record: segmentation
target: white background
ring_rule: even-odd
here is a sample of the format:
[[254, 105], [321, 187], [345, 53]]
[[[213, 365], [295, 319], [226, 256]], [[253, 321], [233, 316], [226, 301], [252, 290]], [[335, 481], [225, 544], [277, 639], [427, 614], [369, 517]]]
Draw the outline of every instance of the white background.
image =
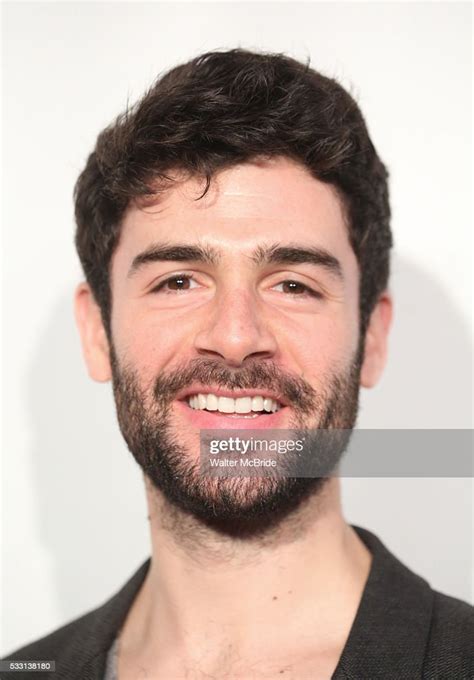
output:
[[[471, 7], [466, 3], [183, 3], [57, 3], [12, 3], [3, 5], [4, 59], [3, 65], [4, 197], [3, 228], [4, 301], [3, 330], [4, 351], [3, 540], [3, 653], [46, 633], [104, 601], [116, 591], [149, 554], [147, 514], [140, 474], [117, 429], [110, 386], [91, 383], [85, 373], [72, 314], [72, 292], [81, 275], [73, 244], [72, 187], [99, 132], [162, 71], [205, 50], [240, 46], [286, 52], [341, 80], [359, 100], [378, 151], [390, 169], [395, 241], [392, 288], [397, 302], [389, 365], [380, 387], [362, 396], [361, 428], [472, 428], [471, 279]], [[395, 554], [439, 590], [472, 601], [472, 481], [464, 479], [349, 480], [342, 482], [347, 520], [375, 531]]]

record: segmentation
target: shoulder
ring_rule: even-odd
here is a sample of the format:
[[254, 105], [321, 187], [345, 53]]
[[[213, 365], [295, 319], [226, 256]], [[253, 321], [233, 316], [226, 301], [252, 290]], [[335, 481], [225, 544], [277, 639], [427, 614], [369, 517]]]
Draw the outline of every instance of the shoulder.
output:
[[[14, 661], [43, 660], [56, 662], [56, 670], [53, 674], [56, 680], [82, 680], [86, 677], [81, 670], [94, 663], [101, 668], [105, 663], [107, 651], [126, 617], [130, 607], [147, 574], [151, 562], [149, 558], [136, 571], [120, 590], [104, 603], [69, 622], [45, 636], [31, 642], [5, 655], [3, 660]], [[37, 673], [38, 680], [42, 674]], [[17, 679], [21, 680], [17, 672]]]
[[[373, 560], [354, 628], [354, 634], [349, 637], [348, 652], [343, 660], [343, 668], [346, 676], [354, 679], [361, 677], [367, 678], [392, 677], [390, 673], [396, 668], [399, 677], [429, 680], [474, 680], [474, 608], [466, 602], [434, 590], [425, 579], [411, 570], [393, 555], [377, 537], [366, 529], [353, 527], [372, 553]], [[384, 675], [379, 674], [382, 666]], [[358, 668], [357, 673], [351, 669]]]
[[436, 619], [441, 623], [445, 625], [452, 626], [457, 630], [466, 626], [471, 627], [474, 621], [474, 607], [464, 601], [436, 591], [434, 591], [434, 614]]
[[472, 652], [474, 649], [474, 607], [462, 600], [434, 591], [434, 602], [431, 635], [434, 638], [442, 637], [444, 641], [449, 640], [450, 644], [458, 643], [461, 645], [465, 643], [470, 646]]
[[474, 608], [466, 602], [433, 590], [433, 609], [426, 656], [425, 677], [432, 678], [474, 678]]

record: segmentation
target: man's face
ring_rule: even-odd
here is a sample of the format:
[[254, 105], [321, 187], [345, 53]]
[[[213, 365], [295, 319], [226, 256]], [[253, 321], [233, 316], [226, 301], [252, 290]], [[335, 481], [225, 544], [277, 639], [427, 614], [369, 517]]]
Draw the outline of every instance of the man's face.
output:
[[[206, 480], [199, 474], [200, 429], [239, 428], [352, 428], [356, 417], [360, 370], [358, 264], [350, 244], [341, 203], [332, 187], [314, 179], [304, 168], [284, 158], [261, 164], [244, 164], [219, 173], [202, 199], [203, 181], [184, 180], [166, 192], [153, 207], [131, 207], [125, 217], [120, 239], [111, 264], [112, 312], [112, 370], [119, 422], [130, 449], [157, 490], [173, 504], [226, 532], [260, 531], [295, 509], [302, 501], [321, 487], [321, 479], [276, 480], [252, 478]], [[265, 405], [279, 410], [237, 414], [216, 412], [214, 396], [189, 403], [189, 395], [215, 395], [218, 407], [247, 410], [249, 404], [261, 409], [261, 397], [275, 399]], [[196, 253], [174, 251], [172, 259], [163, 259], [163, 248], [195, 247]], [[220, 401], [220, 396], [241, 395], [243, 402]]]

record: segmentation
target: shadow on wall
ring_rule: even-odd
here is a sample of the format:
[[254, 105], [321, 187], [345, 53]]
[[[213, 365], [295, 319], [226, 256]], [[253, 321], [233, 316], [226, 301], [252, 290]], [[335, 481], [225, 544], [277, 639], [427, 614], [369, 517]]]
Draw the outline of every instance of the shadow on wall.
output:
[[391, 288], [394, 298], [394, 317], [389, 343], [389, 358], [381, 383], [375, 389], [362, 391], [359, 426], [366, 428], [471, 428], [473, 407], [472, 380], [472, 339], [468, 323], [458, 310], [449, 292], [435, 279], [418, 268], [416, 264], [405, 258], [393, 257], [391, 281]]
[[[37, 511], [41, 537], [56, 569], [57, 598], [64, 621], [99, 604], [116, 590], [149, 554], [148, 522], [141, 473], [122, 440], [115, 417], [111, 386], [93, 383], [88, 377], [83, 363], [69, 297], [61, 300], [37, 348], [30, 374], [29, 406], [34, 445], [31, 455], [37, 494]], [[468, 327], [449, 297], [439, 284], [406, 260], [394, 263], [394, 291], [397, 299], [395, 325], [391, 343], [391, 359], [381, 387], [364, 394], [361, 427], [467, 427], [471, 410], [470, 375], [471, 350]], [[413, 529], [415, 513], [404, 531]]]
[[100, 384], [90, 380], [82, 359], [80, 343], [73, 316], [72, 293], [60, 301], [43, 337], [39, 341], [30, 374], [30, 414], [34, 447], [31, 454], [38, 498], [38, 523], [42, 539], [55, 567], [54, 581], [56, 585], [58, 608], [65, 620], [99, 604], [115, 592], [150, 553], [147, 514], [141, 473], [121, 436], [116, 419], [111, 384]]

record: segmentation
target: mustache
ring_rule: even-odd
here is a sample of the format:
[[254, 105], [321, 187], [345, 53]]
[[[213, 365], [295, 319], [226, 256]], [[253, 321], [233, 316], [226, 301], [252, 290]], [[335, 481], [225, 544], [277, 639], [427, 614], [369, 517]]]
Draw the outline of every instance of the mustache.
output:
[[300, 411], [311, 413], [314, 409], [319, 400], [316, 390], [302, 378], [281, 370], [273, 364], [255, 360], [249, 363], [244, 368], [232, 369], [219, 362], [203, 358], [197, 358], [179, 366], [170, 374], [162, 374], [156, 378], [153, 390], [154, 398], [160, 407], [164, 407], [174, 399], [179, 392], [197, 382], [207, 385], [230, 389], [246, 389], [258, 391], [259, 388], [264, 388], [285, 397], [289, 404], [296, 405]]

